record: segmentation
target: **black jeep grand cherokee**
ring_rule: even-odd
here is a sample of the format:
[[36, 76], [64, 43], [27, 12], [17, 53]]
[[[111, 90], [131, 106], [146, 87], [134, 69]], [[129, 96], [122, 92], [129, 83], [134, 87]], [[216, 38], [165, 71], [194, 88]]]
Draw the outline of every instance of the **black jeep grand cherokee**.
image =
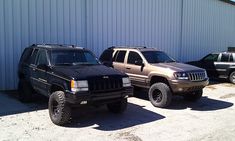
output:
[[35, 92], [49, 97], [49, 114], [51, 119], [54, 124], [61, 125], [67, 123], [71, 116], [71, 106], [88, 105], [94, 105], [107, 104], [108, 109], [112, 112], [117, 113], [123, 112], [127, 106], [127, 97], [132, 95], [132, 88], [128, 76], [111, 68], [101, 65], [92, 52], [84, 48], [66, 45], [48, 45], [33, 45], [25, 49], [19, 63], [18, 73], [19, 79], [18, 90], [19, 88], [19, 97], [22, 102], [30, 102], [34, 93]]

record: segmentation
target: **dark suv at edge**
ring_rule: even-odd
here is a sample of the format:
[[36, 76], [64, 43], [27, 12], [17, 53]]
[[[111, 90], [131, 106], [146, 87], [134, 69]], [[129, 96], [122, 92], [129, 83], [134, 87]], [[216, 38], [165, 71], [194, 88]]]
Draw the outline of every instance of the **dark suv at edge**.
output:
[[52, 122], [58, 125], [62, 125], [68, 122], [71, 116], [71, 106], [92, 105], [96, 105], [107, 104], [107, 108], [112, 112], [117, 113], [123, 112], [127, 106], [127, 97], [132, 96], [132, 87], [129, 79], [127, 75], [118, 71], [100, 64], [92, 52], [84, 48], [65, 45], [32, 45], [24, 50], [19, 63], [18, 73], [19, 81], [18, 87], [20, 100], [24, 102], [28, 102], [32, 100], [32, 97], [35, 92], [49, 97], [49, 102], [48, 106], [49, 110], [49, 114]]
[[197, 61], [188, 62], [188, 64], [189, 64], [202, 68], [206, 69], [207, 72], [209, 77], [214, 78], [221, 78], [229, 80], [231, 83], [235, 84], [235, 52], [233, 51], [229, 51], [225, 52], [211, 53], [201, 59]]

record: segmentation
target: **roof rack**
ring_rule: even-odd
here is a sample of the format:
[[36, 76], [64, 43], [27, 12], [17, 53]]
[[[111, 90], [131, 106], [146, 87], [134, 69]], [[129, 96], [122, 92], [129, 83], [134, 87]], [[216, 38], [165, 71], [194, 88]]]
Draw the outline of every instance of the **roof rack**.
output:
[[67, 47], [76, 48], [80, 48], [85, 49], [82, 47], [78, 47], [74, 45], [66, 44], [34, 44], [31, 46], [42, 47], [48, 48], [59, 47]]
[[235, 47], [228, 47], [228, 52], [235, 52]]
[[109, 47], [108, 49], [119, 48], [128, 48], [135, 49], [148, 48], [145, 46], [111, 46], [113, 47]]

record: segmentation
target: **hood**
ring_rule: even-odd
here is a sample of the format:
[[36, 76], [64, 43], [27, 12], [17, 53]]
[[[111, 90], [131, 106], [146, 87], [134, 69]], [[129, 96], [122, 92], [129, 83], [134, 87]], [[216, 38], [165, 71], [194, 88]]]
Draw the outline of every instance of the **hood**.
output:
[[173, 62], [171, 63], [165, 63], [151, 64], [154, 66], [160, 67], [164, 68], [169, 69], [175, 72], [181, 72], [196, 71], [203, 71], [205, 70], [191, 65], [182, 63]]
[[104, 66], [105, 65], [78, 65], [74, 66], [58, 66], [54, 67], [54, 71], [60, 74], [62, 74], [67, 77], [74, 78], [76, 80], [83, 80], [95, 77], [99, 77], [99, 76], [103, 77], [103, 76], [120, 77], [127, 77], [127, 75], [116, 70], [112, 68]]

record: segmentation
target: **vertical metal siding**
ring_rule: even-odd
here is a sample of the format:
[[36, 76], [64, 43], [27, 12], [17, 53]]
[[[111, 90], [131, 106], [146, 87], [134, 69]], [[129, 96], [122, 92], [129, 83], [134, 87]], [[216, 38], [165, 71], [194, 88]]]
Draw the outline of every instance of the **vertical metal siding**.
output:
[[181, 60], [185, 61], [192, 60], [200, 59], [205, 55], [211, 52], [223, 51], [227, 50], [227, 46], [235, 46], [235, 37], [234, 39], [235, 33], [235, 6], [220, 1], [214, 0], [183, 0], [183, 20], [182, 45]]
[[87, 32], [88, 36], [87, 40], [87, 47], [94, 51], [97, 55], [101, 54], [103, 50], [113, 45], [128, 45], [132, 46], [136, 45], [143, 46], [155, 47], [159, 49], [165, 51], [174, 57], [178, 58], [180, 41], [179, 40], [180, 36], [181, 18], [181, 0], [115, 0], [87, 0], [88, 4], [87, 5]]
[[86, 26], [85, 17], [86, 13], [85, 6], [85, 0], [0, 0], [0, 67], [0, 89], [12, 89], [17, 88], [17, 67], [19, 59], [24, 48], [34, 43], [47, 43], [76, 44], [80, 46], [86, 46]]
[[98, 57], [104, 49], [113, 45], [144, 46], [153, 47], [165, 51], [172, 56], [183, 61], [198, 59], [209, 52], [226, 50], [227, 46], [235, 46], [235, 7], [217, 0], [0, 0], [0, 89], [12, 89], [17, 87], [17, 65], [21, 54], [24, 48], [34, 43], [48, 43], [71, 44], [87, 47], [93, 51]]

